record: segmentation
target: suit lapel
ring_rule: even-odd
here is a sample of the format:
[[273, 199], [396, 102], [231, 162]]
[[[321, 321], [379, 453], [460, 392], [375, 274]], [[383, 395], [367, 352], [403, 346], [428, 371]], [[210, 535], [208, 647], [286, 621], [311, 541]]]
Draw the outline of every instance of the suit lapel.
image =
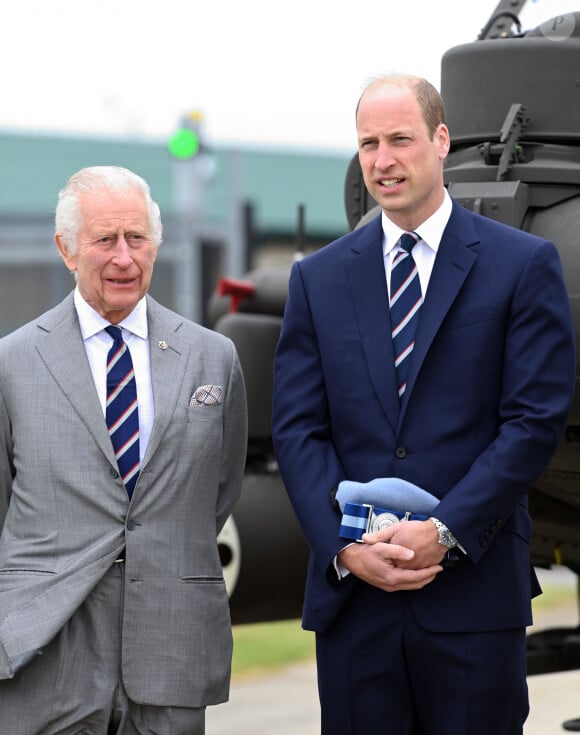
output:
[[[64, 394], [85, 424], [90, 433], [113, 467], [117, 467], [113, 449], [97, 394], [82, 338], [72, 294], [57, 307], [41, 317], [39, 327], [44, 334], [38, 342], [37, 348], [41, 358]], [[144, 461], [143, 467], [157, 448], [166, 428], [174, 413], [189, 355], [189, 345], [177, 336], [177, 332], [184, 319], [163, 308], [152, 299], [147, 296], [151, 373], [155, 418]]]
[[184, 375], [189, 358], [190, 345], [178, 337], [178, 331], [184, 320], [177, 315], [163, 308], [151, 297], [147, 297], [147, 308], [149, 335], [151, 373], [154, 407], [154, 422], [143, 463], [144, 467], [156, 450], [175, 412], [177, 400], [180, 393]]
[[39, 328], [44, 333], [38, 341], [37, 348], [41, 358], [61, 390], [85, 424], [98, 445], [114, 467], [117, 467], [112, 446], [88, 361], [77, 317], [72, 294], [57, 307], [41, 317], [39, 321]]
[[362, 230], [359, 238], [352, 247], [353, 255], [346, 267], [353, 307], [357, 320], [360, 337], [374, 388], [387, 418], [392, 425], [399, 413], [399, 401], [396, 389], [396, 382], [388, 300], [388, 296], [382, 248], [382, 226], [380, 215]]
[[454, 203], [451, 217], [443, 235], [434, 265], [421, 313], [411, 362], [407, 379], [407, 387], [401, 406], [401, 418], [410, 399], [415, 382], [430, 347], [444, 319], [456, 298], [477, 258], [477, 254], [470, 246], [477, 242], [477, 238], [472, 221], [461, 207]]

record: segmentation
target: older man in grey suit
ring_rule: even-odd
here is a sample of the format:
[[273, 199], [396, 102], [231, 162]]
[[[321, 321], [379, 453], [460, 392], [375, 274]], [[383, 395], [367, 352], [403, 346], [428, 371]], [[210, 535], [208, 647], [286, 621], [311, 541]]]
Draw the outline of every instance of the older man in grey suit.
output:
[[[62, 303], [0, 341], [0, 730], [7, 735], [143, 735], [147, 734], [189, 735], [205, 733], [205, 707], [228, 699], [232, 642], [229, 609], [216, 538], [239, 495], [245, 458], [247, 417], [244, 384], [237, 355], [231, 341], [167, 310], [147, 295], [161, 234], [161, 217], [144, 180], [124, 168], [94, 167], [75, 173], [60, 194], [56, 214], [56, 245], [66, 265], [78, 280], [75, 290]], [[111, 420], [109, 412], [127, 391], [135, 393]], [[116, 432], [130, 426], [119, 444]], [[121, 365], [122, 381], [114, 378]]]

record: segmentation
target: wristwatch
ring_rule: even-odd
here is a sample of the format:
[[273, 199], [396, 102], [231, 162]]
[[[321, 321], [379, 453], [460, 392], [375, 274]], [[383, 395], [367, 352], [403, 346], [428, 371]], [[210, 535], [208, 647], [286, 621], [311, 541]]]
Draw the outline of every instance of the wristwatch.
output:
[[434, 517], [429, 517], [429, 520], [433, 523], [436, 528], [438, 532], [439, 537], [438, 542], [442, 545], [449, 549], [456, 547], [458, 544], [457, 540], [445, 524], [438, 519]]

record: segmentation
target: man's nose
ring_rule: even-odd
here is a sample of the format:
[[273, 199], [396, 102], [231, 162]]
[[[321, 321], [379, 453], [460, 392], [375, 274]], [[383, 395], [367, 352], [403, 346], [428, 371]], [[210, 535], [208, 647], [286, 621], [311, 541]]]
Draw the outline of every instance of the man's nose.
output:
[[375, 167], [382, 170], [387, 169], [395, 163], [395, 158], [393, 154], [391, 146], [383, 143], [381, 143], [376, 150]]
[[120, 267], [128, 267], [133, 261], [130, 248], [124, 236], [119, 236], [116, 241], [114, 251], [113, 259], [116, 265]]

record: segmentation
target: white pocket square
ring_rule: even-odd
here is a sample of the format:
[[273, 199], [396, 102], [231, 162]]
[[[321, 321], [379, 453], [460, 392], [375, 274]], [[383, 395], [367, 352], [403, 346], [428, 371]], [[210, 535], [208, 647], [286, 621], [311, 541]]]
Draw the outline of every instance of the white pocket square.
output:
[[189, 404], [189, 407], [215, 405], [221, 403], [222, 387], [217, 385], [207, 384], [209, 385], [203, 385], [197, 388], [191, 397]]

